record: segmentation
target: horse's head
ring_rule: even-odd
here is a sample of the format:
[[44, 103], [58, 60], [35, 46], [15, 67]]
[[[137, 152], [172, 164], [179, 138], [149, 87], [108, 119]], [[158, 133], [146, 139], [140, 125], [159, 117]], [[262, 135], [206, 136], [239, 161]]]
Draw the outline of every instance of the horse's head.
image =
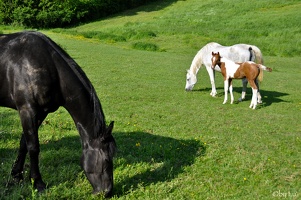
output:
[[187, 70], [186, 80], [186, 84], [185, 89], [186, 91], [190, 91], [192, 90], [194, 86], [197, 81], [196, 75], [194, 74], [189, 70]]
[[220, 56], [219, 52], [216, 53], [212, 52], [212, 59], [211, 57], [212, 64], [211, 68], [214, 69], [216, 65], [220, 64], [221, 61], [220, 61], [222, 57]]
[[113, 156], [115, 152], [116, 146], [115, 140], [112, 135], [112, 131], [114, 123], [112, 121], [106, 129], [104, 135], [99, 138], [93, 139], [87, 136], [82, 137], [83, 147], [83, 152], [81, 160], [81, 164], [87, 177], [93, 188], [93, 193], [104, 192], [105, 197], [109, 197], [112, 195], [113, 185]]

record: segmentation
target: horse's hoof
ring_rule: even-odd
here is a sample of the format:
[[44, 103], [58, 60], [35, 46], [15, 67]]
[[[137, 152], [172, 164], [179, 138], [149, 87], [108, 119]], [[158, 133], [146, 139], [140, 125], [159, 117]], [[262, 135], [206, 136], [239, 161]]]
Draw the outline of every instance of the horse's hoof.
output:
[[252, 108], [254, 111], [256, 108], [256, 106], [250, 105], [249, 108]]
[[213, 97], [216, 97], [217, 93], [215, 92], [216, 93], [212, 92], [209, 94]]
[[23, 177], [22, 173], [13, 174], [12, 172], [13, 183], [17, 183], [17, 184], [23, 181], [24, 178]]
[[34, 181], [34, 188], [38, 190], [37, 191], [40, 193], [43, 192], [46, 188], [46, 184], [41, 180], [37, 181]]
[[238, 102], [242, 102], [244, 100], [240, 97], [238, 100]]

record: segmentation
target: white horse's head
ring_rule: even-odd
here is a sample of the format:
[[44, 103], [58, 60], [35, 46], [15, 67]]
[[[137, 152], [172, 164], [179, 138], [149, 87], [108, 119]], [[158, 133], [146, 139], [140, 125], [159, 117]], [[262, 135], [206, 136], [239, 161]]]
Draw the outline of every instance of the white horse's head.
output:
[[186, 80], [186, 84], [185, 89], [186, 91], [190, 91], [192, 90], [194, 86], [197, 81], [196, 75], [194, 74], [189, 70], [187, 70]]

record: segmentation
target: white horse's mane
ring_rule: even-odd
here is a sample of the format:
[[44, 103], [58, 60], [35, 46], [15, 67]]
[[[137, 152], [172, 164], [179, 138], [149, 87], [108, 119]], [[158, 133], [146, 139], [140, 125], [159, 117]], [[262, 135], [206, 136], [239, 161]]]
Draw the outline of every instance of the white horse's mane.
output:
[[192, 74], [196, 75], [203, 64], [205, 64], [204, 61], [208, 56], [209, 51], [211, 56], [211, 50], [219, 46], [222, 46], [219, 44], [214, 42], [210, 42], [212, 43], [209, 43], [199, 50], [197, 54], [195, 56], [190, 67], [189, 71], [193, 73]]

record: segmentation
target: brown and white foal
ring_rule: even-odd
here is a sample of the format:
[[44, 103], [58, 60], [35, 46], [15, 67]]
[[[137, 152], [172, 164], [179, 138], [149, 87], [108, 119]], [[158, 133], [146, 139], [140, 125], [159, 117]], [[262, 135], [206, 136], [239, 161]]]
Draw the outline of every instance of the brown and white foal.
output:
[[251, 103], [249, 107], [255, 109], [257, 104], [257, 99], [258, 87], [256, 83], [256, 80], [259, 75], [261, 69], [262, 70], [263, 70], [271, 72], [273, 70], [263, 65], [254, 63], [255, 62], [248, 61], [241, 63], [236, 63], [226, 58], [220, 56], [219, 52], [217, 53], [212, 52], [212, 68], [214, 69], [216, 65], [218, 65], [224, 78], [224, 89], [225, 95], [223, 104], [227, 103], [227, 97], [228, 89], [229, 87], [231, 98], [231, 104], [233, 103], [234, 99], [233, 94], [232, 79], [238, 79], [247, 78], [248, 82], [249, 82], [251, 87], [252, 87], [252, 98]]

